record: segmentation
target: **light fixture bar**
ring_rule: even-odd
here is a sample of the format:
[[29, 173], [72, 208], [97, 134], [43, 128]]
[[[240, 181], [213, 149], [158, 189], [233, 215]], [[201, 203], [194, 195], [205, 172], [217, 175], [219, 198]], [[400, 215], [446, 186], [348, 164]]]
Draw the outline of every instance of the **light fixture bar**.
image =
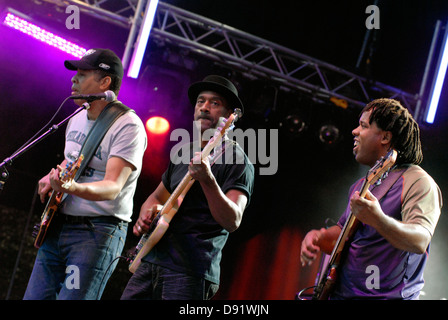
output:
[[128, 77], [137, 78], [140, 70], [143, 58], [149, 38], [150, 31], [152, 27], [156, 10], [158, 5], [159, 0], [148, 0], [147, 6], [145, 12], [142, 25], [140, 29], [139, 34], [136, 41], [136, 46], [133, 53], [129, 67], [127, 75]]
[[431, 90], [430, 98], [425, 119], [426, 122], [432, 124], [434, 121], [438, 106], [443, 85], [447, 69], [448, 63], [448, 23], [445, 27], [445, 32], [442, 44], [442, 48], [437, 67], [437, 74]]
[[70, 54], [78, 58], [82, 57], [87, 50], [71, 42], [44, 29], [39, 27], [32, 23], [13, 14], [8, 12], [3, 22], [6, 25], [19, 31], [60, 50]]

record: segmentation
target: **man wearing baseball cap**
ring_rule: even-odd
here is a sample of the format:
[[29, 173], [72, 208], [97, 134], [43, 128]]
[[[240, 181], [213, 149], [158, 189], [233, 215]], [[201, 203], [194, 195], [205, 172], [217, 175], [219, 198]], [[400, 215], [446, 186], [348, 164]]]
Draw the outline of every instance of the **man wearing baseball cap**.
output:
[[[209, 159], [201, 160], [201, 154], [194, 152], [195, 142], [190, 143], [189, 148], [182, 148], [176, 156], [185, 159], [184, 151], [192, 162], [176, 161], [180, 158], [171, 159], [159, 185], [142, 206], [139, 217], [133, 228], [134, 235], [140, 236], [148, 232], [152, 220], [155, 214], [167, 200], [183, 178], [188, 172], [195, 181], [184, 198], [178, 211], [171, 221], [165, 234], [149, 253], [145, 256], [131, 278], [122, 296], [122, 300], [135, 299], [174, 299], [178, 300], [189, 299], [195, 300], [211, 299], [219, 287], [220, 275], [220, 262], [223, 248], [230, 232], [235, 231], [239, 226], [244, 212], [250, 200], [254, 181], [254, 167], [238, 144], [228, 141], [224, 144], [229, 146], [222, 157], [226, 161], [216, 162], [211, 165]], [[194, 119], [200, 126], [201, 133], [209, 129], [217, 127], [220, 117], [228, 118], [235, 108], [243, 109], [243, 105], [232, 82], [222, 76], [210, 75], [200, 82], [192, 84], [188, 91], [189, 100], [194, 107]], [[227, 153], [232, 153], [233, 159], [243, 160], [227, 162]], [[203, 141], [202, 148], [206, 145], [207, 141]]]
[[[105, 85], [108, 85], [108, 90], [113, 91], [116, 96], [118, 95], [124, 73], [122, 63], [116, 54], [112, 51], [108, 49], [95, 48], [87, 51], [80, 60], [67, 60], [63, 63], [67, 69], [75, 71], [79, 70], [90, 71], [95, 71], [95, 73], [106, 81]], [[80, 94], [79, 89], [73, 78], [72, 80], [73, 84], [72, 89], [73, 89], [72, 94]], [[93, 94], [105, 91], [93, 92], [90, 89], [89, 92], [83, 92], [83, 94]], [[104, 88], [93, 88], [96, 90], [101, 90]], [[78, 104], [83, 103], [80, 100]]]
[[[141, 120], [133, 111], [115, 99], [114, 101], [96, 100], [90, 102], [90, 107], [71, 118], [67, 125], [64, 155], [64, 161], [39, 181], [38, 192], [43, 203], [50, 191], [60, 192], [66, 195], [58, 211], [52, 219], [45, 237], [39, 248], [33, 270], [23, 299], [55, 299], [68, 300], [99, 299], [109, 278], [118, 262], [114, 259], [121, 254], [127, 234], [127, 226], [133, 211], [133, 201], [137, 180], [141, 171], [143, 155], [147, 145], [145, 129]], [[72, 78], [72, 95], [95, 95], [109, 90], [118, 95], [123, 75], [123, 68], [120, 60], [111, 50], [96, 48], [87, 51], [80, 60], [68, 60], [64, 63], [66, 68], [77, 72]], [[68, 184], [63, 184], [60, 174], [66, 164], [77, 160], [81, 153], [85, 158], [81, 164], [80, 177]], [[87, 101], [81, 98], [74, 101], [80, 106]]]
[[122, 63], [116, 54], [111, 50], [107, 49], [95, 48], [87, 51], [80, 60], [67, 60], [63, 63], [67, 69], [76, 71], [77, 69], [88, 70], [101, 70], [122, 79], [124, 74]]

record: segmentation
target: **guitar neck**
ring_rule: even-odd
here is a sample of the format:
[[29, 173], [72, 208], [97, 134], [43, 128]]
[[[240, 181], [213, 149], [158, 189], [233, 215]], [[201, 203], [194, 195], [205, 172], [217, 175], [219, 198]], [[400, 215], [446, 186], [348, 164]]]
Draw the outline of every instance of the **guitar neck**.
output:
[[[162, 208], [159, 214], [162, 215], [167, 212], [171, 210], [176, 204], [179, 206], [184, 197], [195, 181], [188, 172], [186, 174], [173, 192], [168, 199]], [[222, 138], [229, 127], [231, 126], [238, 116], [234, 112], [227, 120], [225, 125], [222, 129], [217, 131], [213, 137], [211, 138], [203, 149], [201, 153], [201, 159], [203, 160], [208, 157], [213, 149], [220, 143]], [[176, 203], [179, 199], [180, 203]]]
[[[362, 186], [359, 192], [360, 193], [360, 197], [364, 198], [370, 186], [387, 173], [394, 164], [397, 158], [397, 150], [391, 149], [386, 156], [379, 159], [375, 165], [371, 168], [367, 174]], [[338, 264], [340, 259], [340, 255], [344, 248], [346, 243], [351, 237], [356, 229], [359, 222], [352, 212], [350, 212], [345, 224], [341, 231], [331, 255], [329, 265]]]
[[[341, 263], [343, 254], [346, 247], [347, 242], [349, 242], [356, 231], [360, 223], [354, 214], [350, 212], [344, 225], [339, 235], [325, 269], [324, 276], [320, 279], [318, 284], [315, 288], [313, 299], [326, 300], [329, 296], [334, 288], [337, 278], [338, 269]], [[370, 186], [382, 177], [384, 177], [395, 162], [397, 157], [397, 150], [391, 149], [385, 156], [380, 158], [367, 174], [359, 193], [360, 197], [364, 198]]]
[[[341, 231], [331, 254], [329, 262], [329, 266], [338, 265], [341, 259], [341, 255], [344, 249], [347, 242], [351, 237], [356, 230], [359, 222], [355, 215], [351, 212], [350, 212], [344, 225]], [[360, 197], [364, 197], [370, 185], [366, 179], [363, 184], [360, 193]]]
[[187, 173], [173, 192], [165, 203], [161, 210], [159, 214], [162, 215], [168, 212], [177, 204], [179, 198], [182, 202], [183, 198], [181, 195], [185, 196], [185, 195], [191, 187], [193, 184], [195, 180], [193, 179], [189, 173]]

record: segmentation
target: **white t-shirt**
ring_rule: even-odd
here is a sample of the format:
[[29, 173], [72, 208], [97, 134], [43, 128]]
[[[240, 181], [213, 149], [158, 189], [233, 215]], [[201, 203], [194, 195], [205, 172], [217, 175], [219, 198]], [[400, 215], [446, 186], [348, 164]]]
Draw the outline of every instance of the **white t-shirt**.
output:
[[[107, 161], [112, 157], [119, 157], [130, 163], [135, 167], [120, 193], [114, 200], [98, 201], [94, 201], [86, 200], [76, 196], [68, 195], [61, 205], [61, 212], [68, 215], [81, 216], [112, 216], [130, 222], [133, 210], [133, 199], [136, 187], [137, 181], [141, 171], [143, 155], [147, 145], [147, 138], [143, 123], [139, 117], [134, 112], [129, 111], [117, 119], [113, 125], [108, 130], [96, 152], [87, 166], [84, 172], [77, 181], [79, 183], [99, 181], [103, 180], [105, 174]], [[69, 121], [66, 131], [66, 138], [64, 154], [66, 160], [71, 161], [76, 160], [83, 143], [95, 121], [87, 119], [87, 111], [83, 110]]]

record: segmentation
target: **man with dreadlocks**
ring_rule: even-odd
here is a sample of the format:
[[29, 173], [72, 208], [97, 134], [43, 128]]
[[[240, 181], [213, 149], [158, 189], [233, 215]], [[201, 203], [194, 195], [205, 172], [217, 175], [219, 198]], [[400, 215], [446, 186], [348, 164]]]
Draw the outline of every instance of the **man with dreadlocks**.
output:
[[[393, 148], [398, 152], [397, 159], [388, 176], [379, 186], [373, 185], [363, 198], [359, 194], [364, 178], [352, 185], [349, 193], [350, 199], [346, 209], [336, 225], [326, 229], [312, 230], [305, 237], [301, 246], [301, 257], [302, 265], [311, 264], [316, 258], [320, 251], [330, 254], [351, 211], [360, 223], [346, 247], [333, 291], [330, 295], [330, 299], [417, 299], [424, 284], [423, 273], [429, 253], [429, 245], [439, 217], [442, 205], [442, 197], [438, 186], [434, 181], [419, 165], [423, 159], [418, 125], [407, 110], [398, 101], [391, 99], [378, 99], [367, 104], [361, 113], [358, 127], [353, 130], [354, 142], [353, 151], [357, 162], [372, 167]], [[376, 198], [375, 193], [389, 179], [387, 190], [383, 190], [381, 199]]]

